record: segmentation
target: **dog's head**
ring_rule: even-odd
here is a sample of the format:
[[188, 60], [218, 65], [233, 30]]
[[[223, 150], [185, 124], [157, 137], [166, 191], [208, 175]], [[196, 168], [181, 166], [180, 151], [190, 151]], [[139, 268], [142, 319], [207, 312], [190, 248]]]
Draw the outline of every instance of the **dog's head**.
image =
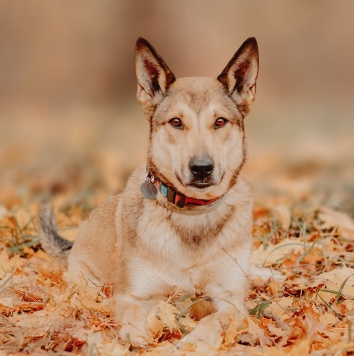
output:
[[248, 112], [249, 105], [255, 97], [258, 68], [258, 48], [255, 38], [250, 38], [243, 43], [217, 79], [193, 77], [176, 79], [172, 72], [150, 44], [145, 39], [139, 38], [136, 44], [137, 97], [150, 124], [150, 135], [148, 153], [148, 168], [163, 182], [174, 187], [183, 194], [198, 199], [212, 199], [226, 193], [235, 183], [239, 172], [245, 160], [244, 118]]

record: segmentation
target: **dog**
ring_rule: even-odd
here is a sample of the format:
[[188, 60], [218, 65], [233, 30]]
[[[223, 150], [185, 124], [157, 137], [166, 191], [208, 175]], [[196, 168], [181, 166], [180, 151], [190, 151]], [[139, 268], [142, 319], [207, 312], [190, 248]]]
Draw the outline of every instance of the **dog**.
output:
[[80, 225], [77, 239], [73, 244], [58, 235], [52, 208], [47, 202], [41, 206], [39, 217], [41, 242], [43, 249], [53, 256], [67, 261], [69, 273], [78, 284], [86, 281], [95, 285], [113, 283], [113, 297], [115, 301], [115, 318], [121, 323], [120, 336], [123, 340], [128, 336], [132, 345], [144, 347], [148, 344], [147, 316], [150, 308], [167, 295], [171, 295], [177, 289], [209, 296], [215, 312], [202, 318], [195, 329], [180, 341], [191, 343], [211, 339], [235, 317], [239, 318], [247, 315], [244, 304], [251, 247], [252, 212], [253, 202], [250, 188], [239, 174], [246, 157], [244, 120], [255, 97], [259, 63], [257, 40], [251, 37], [244, 42], [217, 78], [191, 77], [177, 79], [162, 58], [147, 40], [138, 38], [135, 55], [137, 86], [137, 97], [150, 126], [146, 166], [137, 169], [131, 176], [124, 191], [102, 203]]

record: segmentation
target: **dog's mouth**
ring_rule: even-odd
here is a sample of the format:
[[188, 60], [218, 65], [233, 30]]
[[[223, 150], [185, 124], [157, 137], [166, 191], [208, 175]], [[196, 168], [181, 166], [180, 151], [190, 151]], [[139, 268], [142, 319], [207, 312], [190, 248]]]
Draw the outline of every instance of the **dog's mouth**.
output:
[[189, 180], [185, 181], [184, 181], [176, 171], [175, 175], [177, 179], [181, 185], [188, 189], [195, 189], [200, 192], [203, 193], [207, 192], [209, 187], [210, 188], [220, 185], [220, 184], [223, 180], [225, 173], [223, 173], [220, 178], [216, 180], [215, 177], [210, 176], [202, 179], [193, 178]]
[[200, 190], [205, 189], [210, 187], [219, 185], [222, 181], [225, 173], [223, 173], [219, 179], [215, 180], [215, 176], [214, 179], [212, 176], [206, 177], [202, 179], [193, 179], [187, 186], [199, 189]]
[[181, 184], [187, 188], [194, 188], [201, 191], [211, 187], [219, 185], [222, 181], [224, 177], [224, 173], [217, 181], [211, 177], [206, 177], [202, 179], [193, 179], [189, 181], [185, 182], [183, 182], [183, 181], [177, 173], [176, 176], [178, 180]]
[[187, 187], [191, 188], [204, 189], [212, 186], [216, 184], [210, 179], [210, 177], [207, 177], [203, 179], [194, 179], [188, 182], [184, 182], [181, 178], [178, 173], [175, 173], [177, 179], [181, 185]]
[[203, 189], [213, 186], [214, 184], [208, 181], [209, 182], [199, 181], [195, 181], [191, 183], [186, 186], [193, 187], [199, 189]]

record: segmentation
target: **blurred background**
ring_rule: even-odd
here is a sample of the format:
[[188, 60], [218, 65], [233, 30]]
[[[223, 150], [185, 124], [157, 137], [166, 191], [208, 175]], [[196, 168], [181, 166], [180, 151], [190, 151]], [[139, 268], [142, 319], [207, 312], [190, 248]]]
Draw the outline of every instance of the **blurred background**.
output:
[[354, 122], [353, 118], [354, 100], [354, 2], [347, 0], [282, 1], [190, 0], [168, 1], [159, 0], [109, 1], [0, 0], [0, 204], [7, 209], [33, 203], [45, 197], [62, 197], [64, 203], [73, 205], [102, 200], [107, 196], [121, 191], [130, 172], [145, 161], [148, 126], [135, 97], [134, 48], [136, 39], [141, 36], [149, 40], [162, 56], [177, 77], [190, 76], [217, 76], [244, 40], [251, 36], [257, 37], [260, 53], [260, 72], [257, 88], [257, 97], [246, 123], [249, 153], [243, 174], [252, 184], [257, 204], [292, 202], [318, 204], [345, 211], [354, 217]]

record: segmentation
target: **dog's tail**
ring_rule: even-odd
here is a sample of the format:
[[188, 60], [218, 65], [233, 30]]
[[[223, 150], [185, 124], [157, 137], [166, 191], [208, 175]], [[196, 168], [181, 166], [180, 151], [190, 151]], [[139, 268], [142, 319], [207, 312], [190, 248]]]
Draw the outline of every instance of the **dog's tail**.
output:
[[43, 202], [40, 207], [39, 218], [39, 234], [42, 248], [50, 255], [62, 261], [67, 261], [67, 258], [74, 243], [60, 236], [57, 232], [56, 220], [54, 214], [51, 204], [47, 202]]

